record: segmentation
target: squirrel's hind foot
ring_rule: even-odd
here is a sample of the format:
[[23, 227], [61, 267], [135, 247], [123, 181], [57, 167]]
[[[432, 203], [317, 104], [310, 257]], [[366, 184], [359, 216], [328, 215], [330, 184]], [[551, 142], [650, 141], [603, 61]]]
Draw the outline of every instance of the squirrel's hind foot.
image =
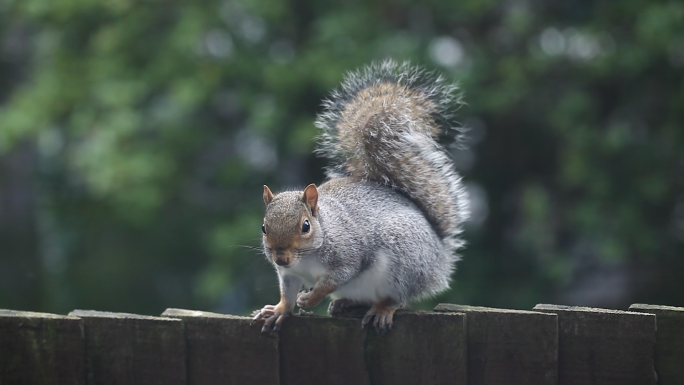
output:
[[355, 301], [343, 298], [331, 301], [328, 307], [328, 313], [330, 316], [337, 317], [342, 315], [350, 308], [363, 305]]
[[368, 311], [362, 320], [362, 329], [374, 318], [373, 325], [378, 334], [382, 335], [388, 332], [392, 329], [393, 320], [393, 316], [397, 308], [387, 303], [391, 301], [383, 301], [373, 305]]

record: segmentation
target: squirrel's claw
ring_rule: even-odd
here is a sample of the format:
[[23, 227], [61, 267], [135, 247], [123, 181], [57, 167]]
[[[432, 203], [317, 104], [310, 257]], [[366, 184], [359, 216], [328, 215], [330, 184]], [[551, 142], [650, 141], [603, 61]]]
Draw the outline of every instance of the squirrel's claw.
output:
[[365, 328], [366, 326], [376, 314], [376, 310], [373, 306], [371, 309], [369, 309], [365, 315], [362, 320], [362, 328]]
[[251, 322], [250, 321], [250, 325], [252, 325], [256, 322], [265, 318], [265, 317], [269, 317], [273, 315], [275, 306], [273, 305], [265, 305], [263, 309], [259, 310], [255, 310], [251, 315], [253, 318]]
[[262, 334], [269, 334], [273, 336], [278, 333], [281, 327], [282, 323], [287, 316], [286, 314], [282, 314], [274, 311], [273, 315], [265, 319], [265, 321], [261, 331]]
[[285, 312], [281, 312], [277, 311], [275, 305], [266, 305], [263, 309], [255, 311], [252, 314], [254, 317], [250, 323], [252, 326], [256, 321], [264, 320], [264, 324], [261, 330], [261, 334], [268, 334], [274, 336], [281, 328], [281, 326], [288, 314]]
[[273, 305], [265, 305], [263, 309], [259, 310], [256, 310], [251, 313], [251, 315], [253, 319], [251, 323], [252, 324], [257, 321], [263, 319], [266, 314], [264, 313], [269, 310], [271, 311], [276, 307]]
[[373, 325], [376, 331], [380, 336], [388, 332], [392, 329], [393, 320], [393, 316], [396, 310], [395, 308], [385, 307], [378, 307], [377, 308], [375, 304], [366, 314], [362, 320], [362, 329], [374, 318]]

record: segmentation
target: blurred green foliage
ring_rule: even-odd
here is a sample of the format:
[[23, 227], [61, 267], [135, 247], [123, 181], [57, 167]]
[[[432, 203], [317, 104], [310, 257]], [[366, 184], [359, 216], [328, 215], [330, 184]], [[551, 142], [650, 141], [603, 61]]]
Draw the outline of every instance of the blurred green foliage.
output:
[[263, 183], [277, 190], [322, 182], [325, 161], [311, 155], [316, 131], [312, 124], [322, 99], [339, 83], [345, 72], [386, 57], [414, 62], [440, 71], [461, 84], [468, 104], [460, 110], [460, 121], [471, 128], [467, 149], [454, 150], [454, 157], [472, 193], [474, 217], [465, 234], [469, 242], [450, 291], [418, 308], [443, 301], [526, 309], [538, 302], [624, 307], [632, 301], [684, 305], [684, 13], [684, 3], [677, 1], [479, 1], [263, 1], [5, 0], [0, 3], [0, 307], [65, 313], [75, 307], [157, 314], [169, 306], [244, 313], [278, 299], [277, 279], [259, 252]]

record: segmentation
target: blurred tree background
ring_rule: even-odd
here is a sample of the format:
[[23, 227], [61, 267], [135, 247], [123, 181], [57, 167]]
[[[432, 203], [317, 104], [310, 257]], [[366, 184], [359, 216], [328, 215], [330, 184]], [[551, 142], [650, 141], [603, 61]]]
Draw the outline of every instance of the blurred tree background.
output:
[[440, 71], [461, 84], [468, 104], [460, 109], [459, 121], [470, 128], [467, 150], [454, 150], [453, 155], [467, 184], [474, 214], [465, 234], [469, 243], [449, 293], [414, 306], [425, 309], [438, 301], [526, 309], [540, 302], [624, 308], [633, 301], [684, 306], [684, 15], [683, 1], [547, 1], [533, 0], [321, 1], [209, 0], [195, 1], [1, 0], [0, 5], [0, 307], [62, 313], [78, 308], [158, 314], [168, 306], [243, 314], [279, 299], [274, 269], [252, 248], [260, 243], [263, 183], [277, 190], [322, 182], [325, 161], [311, 154], [317, 132], [312, 123], [323, 99], [341, 80], [345, 72], [386, 57], [410, 61]]

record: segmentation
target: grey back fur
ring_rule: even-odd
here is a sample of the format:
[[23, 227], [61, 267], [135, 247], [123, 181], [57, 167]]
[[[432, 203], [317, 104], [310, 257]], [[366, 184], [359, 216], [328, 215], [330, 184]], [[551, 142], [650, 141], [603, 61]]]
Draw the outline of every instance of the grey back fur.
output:
[[457, 256], [445, 248], [442, 242], [418, 207], [406, 197], [393, 191], [389, 187], [373, 182], [359, 182], [353, 178], [337, 178], [320, 185], [319, 214], [320, 227], [325, 230], [323, 246], [313, 252], [318, 260], [333, 270], [339, 283], [348, 283], [363, 273], [377, 268], [380, 258], [386, 258], [382, 262], [388, 265], [384, 274], [379, 274], [377, 279], [387, 279], [386, 283], [374, 285], [376, 289], [388, 288], [388, 297], [400, 304], [404, 304], [410, 300], [433, 295], [447, 289]]

